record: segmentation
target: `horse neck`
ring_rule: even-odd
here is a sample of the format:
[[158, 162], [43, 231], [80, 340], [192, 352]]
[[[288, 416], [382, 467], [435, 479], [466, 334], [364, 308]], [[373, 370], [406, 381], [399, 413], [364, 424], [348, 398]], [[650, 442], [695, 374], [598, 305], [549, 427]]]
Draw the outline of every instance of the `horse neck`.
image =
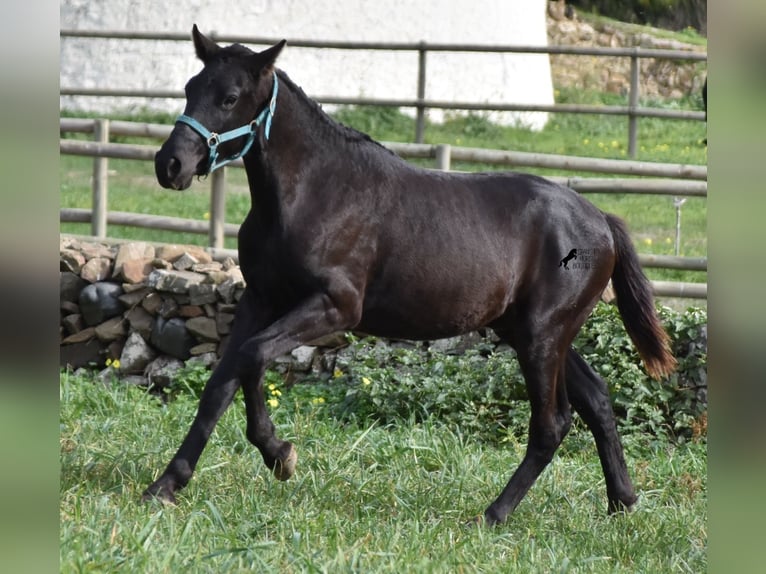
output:
[[294, 189], [297, 178], [306, 176], [306, 166], [318, 164], [317, 160], [335, 145], [332, 141], [332, 121], [288, 79], [280, 72], [279, 77], [279, 88], [276, 109], [272, 122], [270, 136], [266, 139], [263, 130], [260, 135], [259, 142], [244, 158], [253, 205], [259, 204], [290, 201], [285, 195]]

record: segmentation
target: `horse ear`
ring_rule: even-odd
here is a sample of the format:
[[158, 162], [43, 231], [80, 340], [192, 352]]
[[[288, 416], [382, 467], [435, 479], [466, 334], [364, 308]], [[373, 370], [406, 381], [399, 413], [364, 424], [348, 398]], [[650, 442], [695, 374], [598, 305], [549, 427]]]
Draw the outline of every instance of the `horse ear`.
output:
[[194, 24], [192, 30], [192, 36], [197, 56], [203, 63], [208, 61], [220, 48], [217, 44], [202, 34], [199, 30], [196, 24]]
[[259, 69], [266, 71], [271, 69], [280, 53], [286, 43], [286, 40], [282, 40], [273, 46], [263, 51], [258, 53], [253, 56], [254, 61]]

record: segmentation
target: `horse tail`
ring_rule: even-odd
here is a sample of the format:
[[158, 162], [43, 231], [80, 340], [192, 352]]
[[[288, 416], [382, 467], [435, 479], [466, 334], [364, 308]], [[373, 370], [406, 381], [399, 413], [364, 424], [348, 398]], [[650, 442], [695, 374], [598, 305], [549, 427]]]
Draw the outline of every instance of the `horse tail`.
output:
[[626, 226], [620, 218], [610, 214], [605, 214], [615, 242], [616, 262], [612, 275], [612, 283], [615, 290], [618, 308], [627, 332], [637, 349], [650, 376], [657, 379], [667, 376], [674, 371], [677, 363], [670, 350], [670, 339], [661, 324], [655, 309], [651, 285], [641, 269], [636, 252], [632, 245]]

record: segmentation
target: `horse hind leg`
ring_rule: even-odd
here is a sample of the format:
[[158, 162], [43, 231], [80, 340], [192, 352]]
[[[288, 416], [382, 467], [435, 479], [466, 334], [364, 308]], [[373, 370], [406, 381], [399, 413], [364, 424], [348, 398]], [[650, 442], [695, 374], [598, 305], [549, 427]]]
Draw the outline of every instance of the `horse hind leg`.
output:
[[552, 338], [542, 338], [546, 342], [517, 350], [519, 362], [525, 379], [532, 412], [530, 420], [527, 450], [522, 461], [501, 493], [484, 512], [484, 523], [490, 526], [503, 522], [519, 503], [551, 460], [556, 450], [567, 433], [571, 424], [571, 413], [567, 397], [563, 371], [565, 347], [551, 343]]
[[617, 431], [615, 418], [606, 384], [573, 348], [567, 352], [565, 372], [567, 392], [572, 406], [589, 428], [595, 440], [606, 482], [609, 513], [630, 509], [637, 499], [634, 488], [628, 473], [621, 442]]

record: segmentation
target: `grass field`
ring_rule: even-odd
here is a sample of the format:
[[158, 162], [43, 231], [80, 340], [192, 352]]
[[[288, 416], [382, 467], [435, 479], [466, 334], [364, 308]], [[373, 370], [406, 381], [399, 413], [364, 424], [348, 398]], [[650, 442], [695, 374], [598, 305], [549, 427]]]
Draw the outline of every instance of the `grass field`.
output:
[[[491, 123], [485, 116], [475, 114], [467, 116], [455, 116], [440, 124], [428, 124], [426, 131], [427, 143], [448, 143], [453, 145], [622, 159], [626, 158], [627, 120], [619, 117], [579, 115], [553, 115], [545, 129], [537, 133], [524, 129], [501, 126]], [[203, 220], [209, 212], [209, 183], [196, 181], [189, 190], [180, 193], [161, 189], [156, 182], [152, 163], [124, 160], [109, 160], [109, 210], [168, 215]], [[627, 220], [639, 251], [643, 253], [674, 254], [676, 211], [673, 205], [673, 197], [618, 194], [587, 195], [600, 208], [619, 215]], [[706, 164], [705, 127], [701, 122], [642, 119], [639, 123], [639, 147], [637, 159], [643, 161], [694, 164]], [[414, 131], [414, 120], [392, 108], [347, 108], [335, 112], [337, 119], [383, 141], [409, 141]], [[92, 161], [87, 158], [60, 156], [61, 207], [90, 208]], [[682, 208], [680, 255], [703, 256], [707, 254], [707, 202], [705, 198], [689, 198]], [[248, 189], [243, 170], [231, 169], [227, 171], [226, 222], [239, 224], [249, 209]], [[110, 236], [154, 241], [205, 244], [207, 236], [109, 226]], [[624, 97], [562, 90], [557, 93], [557, 102], [624, 104]], [[649, 270], [648, 275], [654, 279], [705, 282], [706, 273]], [[68, 233], [89, 234], [89, 224], [62, 224], [61, 230]], [[699, 102], [691, 98], [682, 102], [646, 102], [657, 105], [699, 108]], [[499, 168], [495, 166], [455, 164], [452, 169], [473, 171]], [[543, 175], [570, 175], [559, 171], [525, 170]], [[170, 117], [149, 116], [134, 119], [170, 122]], [[235, 248], [235, 239], [227, 239], [227, 247]], [[433, 165], [429, 160], [422, 165]]]
[[506, 524], [489, 530], [466, 527], [463, 523], [480, 513], [500, 491], [523, 455], [525, 419], [518, 421], [518, 433], [501, 444], [482, 443], [435, 422], [381, 426], [364, 422], [343, 425], [328, 415], [323, 403], [301, 394], [302, 384], [286, 390], [272, 416], [280, 434], [296, 444], [300, 456], [296, 476], [284, 483], [274, 480], [244, 436], [244, 410], [238, 399], [222, 419], [201, 459], [195, 478], [181, 494], [177, 507], [138, 503], [143, 488], [156, 477], [178, 445], [194, 413], [197, 402], [187, 393], [166, 404], [136, 387], [95, 383], [85, 377], [62, 373], [61, 381], [60, 572], [413, 572], [706, 572], [707, 518], [706, 441], [677, 444], [639, 434], [624, 436], [629, 467], [641, 497], [634, 513], [607, 517], [603, 478], [591, 437], [577, 423], [550, 465]]

